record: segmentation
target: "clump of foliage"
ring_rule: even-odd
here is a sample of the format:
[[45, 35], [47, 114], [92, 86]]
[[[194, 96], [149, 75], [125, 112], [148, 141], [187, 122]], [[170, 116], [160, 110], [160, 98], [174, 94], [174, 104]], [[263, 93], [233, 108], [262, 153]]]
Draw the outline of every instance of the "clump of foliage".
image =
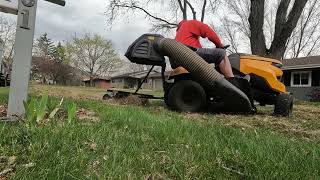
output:
[[308, 98], [309, 97], [311, 101], [315, 102], [319, 102], [320, 100], [320, 88], [315, 88], [308, 94]]
[[59, 118], [63, 119], [67, 119], [67, 123], [73, 123], [76, 118], [77, 108], [75, 103], [65, 103], [65, 107], [64, 105], [63, 107], [64, 101], [63, 97], [59, 102], [52, 100], [54, 99], [49, 99], [48, 95], [44, 95], [40, 98], [32, 97], [27, 101], [24, 101], [24, 105], [26, 117], [26, 125], [29, 127], [33, 127], [37, 125], [44, 124], [45, 124], [51, 120], [54, 120]]

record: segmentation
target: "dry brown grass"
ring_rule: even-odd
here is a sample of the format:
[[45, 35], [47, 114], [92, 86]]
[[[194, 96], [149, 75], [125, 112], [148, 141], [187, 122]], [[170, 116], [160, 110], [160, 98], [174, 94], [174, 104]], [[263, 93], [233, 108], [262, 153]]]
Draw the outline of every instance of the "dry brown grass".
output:
[[292, 116], [288, 117], [277, 117], [272, 115], [272, 106], [268, 107], [262, 107], [258, 108], [258, 115], [237, 115], [215, 114], [216, 115], [208, 114], [184, 114], [184, 116], [194, 121], [211, 122], [217, 123], [237, 128], [246, 129], [253, 129], [260, 128], [271, 129], [278, 132], [299, 136], [304, 138], [313, 139], [320, 139], [320, 107], [313, 105], [300, 104], [295, 106]]
[[[215, 123], [242, 129], [253, 129], [260, 128], [271, 129], [275, 131], [287, 134], [290, 134], [306, 138], [315, 139], [320, 139], [320, 106], [309, 103], [297, 103], [294, 108], [293, 114], [290, 118], [282, 117], [276, 117], [272, 115], [273, 110], [273, 106], [263, 107], [258, 107], [258, 115], [236, 115], [216, 114], [186, 113], [182, 113], [182, 115], [193, 121]], [[67, 97], [75, 99], [101, 100], [103, 95], [105, 94], [107, 90], [103, 89], [83, 87], [73, 87], [51, 86], [31, 85], [30, 92], [34, 94], [46, 94], [59, 97]], [[152, 111], [167, 111], [164, 104], [159, 102], [155, 103], [149, 101], [145, 99], [141, 99], [136, 96], [130, 96], [126, 98], [107, 100], [106, 103], [114, 105], [128, 105], [151, 106]]]
[[41, 94], [47, 94], [51, 96], [62, 97], [67, 97], [75, 99], [80, 99], [97, 100], [101, 100], [104, 94], [106, 94], [107, 90], [107, 89], [98, 88], [84, 87], [78, 87], [72, 86], [68, 87], [60, 86], [50, 86], [36, 85], [32, 85], [30, 88], [29, 92], [36, 95]]

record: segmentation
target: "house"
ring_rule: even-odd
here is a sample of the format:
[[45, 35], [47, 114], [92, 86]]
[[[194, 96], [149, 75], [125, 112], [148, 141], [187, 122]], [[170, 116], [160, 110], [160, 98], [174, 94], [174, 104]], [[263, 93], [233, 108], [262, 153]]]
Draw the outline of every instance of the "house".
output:
[[[102, 88], [111, 88], [112, 86], [111, 82], [111, 78], [109, 77], [94, 77], [93, 80], [93, 87]], [[84, 82], [85, 86], [90, 87], [90, 78], [87, 78], [82, 81]]]
[[[123, 89], [137, 88], [140, 82], [143, 81], [148, 72], [149, 71], [138, 71], [140, 72], [128, 73], [112, 77], [111, 79], [113, 88], [117, 88]], [[151, 72], [148, 77], [144, 82], [141, 88], [143, 89], [154, 90], [162, 90], [162, 80], [161, 73], [155, 70], [151, 71]], [[168, 75], [169, 71], [164, 74]]]
[[[156, 73], [151, 75], [150, 75], [148, 79], [149, 82], [151, 86], [152, 91], [153, 90], [163, 90], [163, 84], [162, 77], [161, 73]], [[165, 73], [165, 78], [167, 78], [170, 74], [172, 72], [168, 71], [166, 72]]]
[[301, 100], [310, 100], [309, 94], [310, 94], [313, 89], [318, 88], [320, 87], [320, 56], [310, 56], [312, 57], [307, 57], [292, 59], [286, 59], [282, 61], [284, 65], [282, 68], [283, 72], [284, 71], [283, 79], [285, 86], [286, 84], [287, 91], [292, 92], [294, 97]]
[[[144, 78], [147, 75], [148, 71], [138, 71], [140, 72], [126, 73], [121, 75], [115, 76], [111, 78], [113, 88], [129, 89], [132, 88], [137, 88], [139, 84]], [[151, 89], [151, 85], [149, 79], [146, 79], [142, 86], [142, 89]], [[150, 75], [157, 73], [157, 71], [153, 70], [150, 73]]]

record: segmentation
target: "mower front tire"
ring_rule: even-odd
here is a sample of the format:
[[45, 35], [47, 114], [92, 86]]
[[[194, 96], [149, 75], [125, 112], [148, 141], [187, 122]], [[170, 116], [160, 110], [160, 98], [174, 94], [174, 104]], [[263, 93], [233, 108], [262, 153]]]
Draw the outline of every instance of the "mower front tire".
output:
[[287, 117], [291, 115], [292, 114], [293, 106], [293, 96], [289, 94], [282, 93], [277, 96], [277, 97], [274, 110], [274, 115], [279, 116]]
[[169, 89], [167, 100], [168, 102], [167, 104], [169, 108], [177, 111], [194, 112], [198, 112], [202, 110], [206, 105], [206, 95], [205, 91], [202, 86], [198, 83], [194, 81], [190, 80], [181, 80], [177, 82]]

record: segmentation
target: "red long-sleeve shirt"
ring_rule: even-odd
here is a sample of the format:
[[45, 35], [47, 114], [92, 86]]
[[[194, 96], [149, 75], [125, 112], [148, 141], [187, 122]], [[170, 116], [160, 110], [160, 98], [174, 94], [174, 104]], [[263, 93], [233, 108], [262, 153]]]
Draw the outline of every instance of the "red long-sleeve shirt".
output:
[[184, 20], [179, 23], [175, 39], [179, 42], [183, 43], [183, 44], [197, 48], [202, 48], [201, 43], [200, 45], [199, 37], [206, 38], [207, 38], [216, 45], [217, 48], [222, 48], [223, 46], [220, 39], [216, 33], [207, 25], [199, 21], [195, 20]]

